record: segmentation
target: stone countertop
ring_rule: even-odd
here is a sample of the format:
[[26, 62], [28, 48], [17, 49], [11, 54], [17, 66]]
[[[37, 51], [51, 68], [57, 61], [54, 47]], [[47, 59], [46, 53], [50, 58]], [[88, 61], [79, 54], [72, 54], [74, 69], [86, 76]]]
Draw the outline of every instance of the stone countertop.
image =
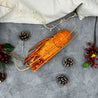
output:
[[[98, 98], [98, 69], [93, 69], [89, 67], [89, 68], [84, 69], [82, 66], [85, 62], [84, 54], [84, 50], [87, 46], [87, 42], [93, 42], [93, 36], [95, 19], [94, 17], [90, 17], [86, 18], [81, 21], [76, 17], [71, 19], [66, 22], [64, 22], [52, 31], [50, 31], [46, 29], [41, 29], [44, 27], [41, 25], [21, 24], [5, 23], [1, 23], [0, 26], [0, 43], [10, 43], [16, 47], [14, 51], [14, 53], [21, 55], [22, 55], [22, 46], [21, 48], [22, 43], [19, 39], [18, 36], [20, 32], [25, 31], [30, 32], [31, 36], [31, 38], [26, 42], [25, 43], [25, 52], [39, 42], [44, 39], [51, 36], [51, 35], [55, 34], [59, 31], [59, 27], [61, 31], [62, 30], [65, 29], [71, 31], [78, 23], [79, 25], [77, 28], [73, 33], [78, 32], [78, 33], [75, 39], [67, 46], [63, 49], [48, 63], [43, 66], [36, 72], [32, 72], [31, 69], [23, 72], [19, 72], [15, 67], [14, 65], [10, 67], [8, 67], [6, 71], [7, 75], [7, 79], [2, 83], [0, 85], [0, 98]], [[60, 74], [64, 74], [69, 78], [69, 82], [66, 86], [62, 87], [60, 86], [56, 83], [56, 76]], [[62, 65], [62, 61], [64, 57], [68, 57], [66, 56], [72, 57], [74, 60], [74, 66], [70, 68], [66, 68]], [[57, 21], [56, 21], [48, 25], [50, 26], [57, 23]], [[24, 66], [22, 64], [18, 64], [19, 68]], [[98, 33], [98, 29], [97, 27], [97, 31]], [[97, 33], [97, 37], [98, 39], [98, 35]], [[97, 26], [98, 28], [98, 23]]]

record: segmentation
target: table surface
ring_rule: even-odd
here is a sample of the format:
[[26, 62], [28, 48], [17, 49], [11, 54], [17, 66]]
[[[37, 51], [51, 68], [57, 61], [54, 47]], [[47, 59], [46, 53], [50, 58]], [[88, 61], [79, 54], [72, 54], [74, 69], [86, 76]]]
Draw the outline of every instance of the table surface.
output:
[[[74, 32], [73, 35], [75, 32], [79, 32], [78, 33], [75, 39], [67, 46], [63, 49], [48, 63], [43, 66], [36, 72], [32, 72], [31, 69], [23, 72], [18, 71], [15, 67], [14, 65], [10, 67], [7, 67], [6, 74], [7, 72], [7, 78], [4, 82], [0, 84], [0, 98], [98, 98], [98, 69], [93, 69], [89, 67], [89, 68], [84, 69], [82, 65], [85, 63], [84, 53], [84, 49], [89, 46], [87, 46], [87, 42], [93, 42], [93, 36], [95, 19], [94, 17], [90, 17], [86, 18], [81, 21], [77, 17], [69, 20], [61, 24], [56, 28], [54, 30], [50, 31], [46, 29], [42, 29], [44, 25], [26, 24], [21, 24], [5, 23], [1, 23], [0, 26], [0, 43], [10, 43], [16, 47], [13, 53], [17, 54], [22, 55], [22, 42], [18, 37], [19, 33], [23, 31], [25, 31], [30, 32], [31, 36], [31, 38], [26, 42], [25, 43], [25, 52], [39, 42], [44, 39], [51, 36], [51, 35], [55, 34], [59, 31], [59, 27], [61, 31], [62, 30], [65, 29], [70, 31], [78, 24], [79, 24], [77, 28]], [[69, 81], [67, 85], [63, 87], [58, 85], [56, 82], [56, 77], [60, 74], [65, 74], [69, 79]], [[70, 68], [65, 68], [62, 63], [62, 60], [66, 57], [70, 57], [74, 59], [74, 66]], [[48, 26], [51, 26], [59, 22], [57, 21], [54, 22], [49, 24]], [[24, 68], [22, 64], [18, 64], [19, 67]], [[97, 27], [97, 31], [98, 33], [98, 29]], [[97, 37], [98, 39], [98, 35], [97, 33]], [[98, 23], [97, 26], [98, 28]]]

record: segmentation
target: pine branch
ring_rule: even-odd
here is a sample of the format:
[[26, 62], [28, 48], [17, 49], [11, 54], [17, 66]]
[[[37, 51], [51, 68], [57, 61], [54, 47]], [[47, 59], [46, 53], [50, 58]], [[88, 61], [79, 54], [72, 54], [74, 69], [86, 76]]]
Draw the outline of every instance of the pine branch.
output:
[[93, 47], [96, 47], [96, 27], [97, 21], [97, 17], [96, 17], [94, 29], [94, 42]]

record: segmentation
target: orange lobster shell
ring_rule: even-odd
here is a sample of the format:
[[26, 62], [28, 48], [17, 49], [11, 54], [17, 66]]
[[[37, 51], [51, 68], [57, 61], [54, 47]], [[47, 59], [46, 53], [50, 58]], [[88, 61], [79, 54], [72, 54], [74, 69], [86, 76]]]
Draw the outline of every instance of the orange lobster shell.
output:
[[32, 66], [32, 71], [35, 72], [43, 65], [49, 62], [57, 53], [71, 41], [70, 38], [71, 40], [71, 35], [72, 31], [70, 34], [70, 32], [66, 30], [63, 30], [59, 32], [51, 37], [44, 40], [40, 42], [31, 49], [30, 48], [29, 52], [34, 49], [36, 49], [27, 57], [26, 58], [24, 64], [25, 65], [30, 59], [29, 65], [30, 69]]

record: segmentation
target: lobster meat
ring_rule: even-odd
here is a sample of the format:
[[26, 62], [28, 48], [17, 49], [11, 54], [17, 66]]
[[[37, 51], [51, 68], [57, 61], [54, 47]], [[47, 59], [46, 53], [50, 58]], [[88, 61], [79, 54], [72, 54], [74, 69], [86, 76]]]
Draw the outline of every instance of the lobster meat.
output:
[[[74, 31], [70, 32], [66, 30], [63, 30], [59, 32], [51, 37], [44, 40], [40, 42], [39, 43], [29, 50], [29, 52], [33, 50], [34, 50], [29, 56], [25, 58], [24, 66], [29, 60], [29, 65], [30, 69], [32, 66], [32, 71], [35, 72], [43, 65], [49, 62], [56, 54], [70, 42], [72, 41], [75, 36], [71, 39], [71, 33]], [[75, 29], [74, 27], [73, 31]]]

